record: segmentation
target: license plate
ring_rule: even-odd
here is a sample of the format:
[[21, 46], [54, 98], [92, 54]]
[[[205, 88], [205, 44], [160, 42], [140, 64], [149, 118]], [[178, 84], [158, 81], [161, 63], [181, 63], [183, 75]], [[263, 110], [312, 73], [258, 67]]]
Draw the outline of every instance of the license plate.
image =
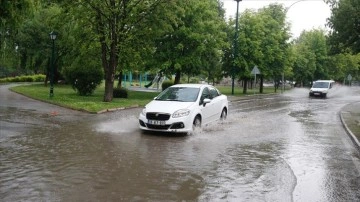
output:
[[314, 93], [314, 95], [320, 95], [320, 93]]
[[153, 120], [148, 120], [148, 124], [157, 125], [165, 125], [165, 121]]

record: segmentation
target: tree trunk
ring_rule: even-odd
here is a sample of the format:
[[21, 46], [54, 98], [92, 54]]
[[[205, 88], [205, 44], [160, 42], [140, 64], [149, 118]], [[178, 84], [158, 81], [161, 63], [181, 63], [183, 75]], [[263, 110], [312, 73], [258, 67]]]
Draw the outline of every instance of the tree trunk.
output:
[[111, 102], [113, 98], [113, 87], [114, 81], [113, 77], [110, 76], [112, 75], [106, 75], [105, 82], [105, 90], [104, 97], [103, 101], [106, 102]]
[[180, 70], [176, 70], [175, 79], [174, 84], [179, 84], [180, 82], [180, 78], [181, 74]]
[[246, 94], [247, 92], [247, 87], [248, 83], [247, 85], [248, 81], [247, 83], [248, 80], [249, 79], [245, 78], [244, 78], [243, 82], [244, 80], [243, 85], [243, 94]]
[[120, 71], [118, 79], [118, 83], [117, 88], [121, 88], [122, 81], [123, 73], [124, 72]]
[[[101, 13], [98, 13], [98, 30], [101, 47], [101, 51], [102, 57], [101, 55], [103, 70], [104, 68], [105, 78], [105, 90], [103, 100], [105, 102], [111, 102], [113, 98], [113, 91], [115, 75], [118, 58], [117, 51], [117, 40], [118, 42], [117, 36], [118, 36], [116, 32], [115, 25], [116, 22], [113, 19], [109, 21], [110, 28], [110, 32], [111, 32], [108, 37], [104, 31], [104, 25], [101, 20]], [[111, 39], [109, 46], [109, 51], [108, 49], [107, 42], [106, 42], [107, 37]], [[109, 58], [108, 60], [108, 56], [109, 54]]]
[[259, 93], [262, 94], [263, 92], [263, 83], [264, 79], [262, 75], [260, 75], [260, 86]]

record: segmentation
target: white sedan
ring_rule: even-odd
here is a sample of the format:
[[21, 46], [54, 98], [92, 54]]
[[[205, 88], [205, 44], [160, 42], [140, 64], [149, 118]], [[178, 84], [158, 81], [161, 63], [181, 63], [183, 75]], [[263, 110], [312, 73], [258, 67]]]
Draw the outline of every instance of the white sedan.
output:
[[166, 89], [162, 92], [153, 100], [147, 104], [139, 116], [139, 127], [143, 130], [182, 133], [191, 133], [196, 128], [214, 121], [226, 119], [228, 112], [228, 101], [227, 96], [222, 94], [213, 86], [205, 84], [177, 84]]

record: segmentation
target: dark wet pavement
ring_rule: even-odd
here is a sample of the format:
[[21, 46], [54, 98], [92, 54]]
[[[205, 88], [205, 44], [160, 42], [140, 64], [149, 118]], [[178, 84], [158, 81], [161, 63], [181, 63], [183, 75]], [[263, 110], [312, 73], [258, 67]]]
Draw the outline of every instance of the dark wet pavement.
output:
[[349, 103], [359, 100], [359, 95], [346, 88], [328, 99], [308, 99], [306, 90], [296, 89], [283, 95], [244, 100], [234, 100], [231, 104], [231, 110], [226, 123], [210, 125], [193, 135], [179, 136], [160, 134], [143, 134], [137, 127], [137, 116], [141, 109], [134, 109], [96, 115], [82, 113], [35, 101], [8, 91], [5, 86], [0, 86], [0, 155], [0, 195], [2, 201], [360, 201], [360, 159], [358, 151], [342, 126], [338, 112]]

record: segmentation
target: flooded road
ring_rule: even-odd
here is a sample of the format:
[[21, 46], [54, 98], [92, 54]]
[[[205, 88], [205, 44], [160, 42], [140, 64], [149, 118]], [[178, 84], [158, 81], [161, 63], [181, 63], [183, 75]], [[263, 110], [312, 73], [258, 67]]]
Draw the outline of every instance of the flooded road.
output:
[[0, 201], [360, 201], [360, 156], [342, 126], [338, 113], [345, 104], [360, 100], [359, 90], [352, 88], [341, 88], [326, 99], [308, 99], [307, 89], [296, 89], [281, 95], [250, 99], [233, 100], [230, 105], [230, 113], [226, 122], [207, 126], [195, 134], [182, 136], [142, 133], [138, 128], [138, 115], [141, 109], [132, 109], [97, 115], [85, 114], [38, 102], [8, 91], [6, 86], [0, 86]]

